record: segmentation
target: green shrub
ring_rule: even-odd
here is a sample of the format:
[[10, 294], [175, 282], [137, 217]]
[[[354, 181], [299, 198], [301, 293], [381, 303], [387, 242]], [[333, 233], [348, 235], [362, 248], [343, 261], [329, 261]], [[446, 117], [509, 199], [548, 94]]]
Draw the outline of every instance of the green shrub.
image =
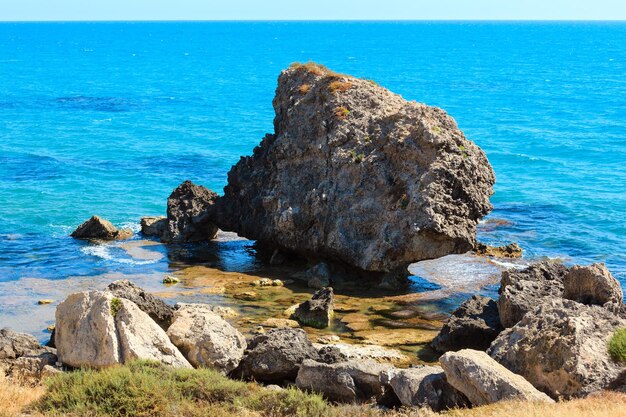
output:
[[616, 331], [611, 338], [609, 342], [608, 349], [609, 353], [614, 361], [621, 363], [626, 364], [626, 328], [621, 328]]
[[111, 315], [115, 317], [121, 308], [122, 307], [122, 303], [120, 299], [118, 298], [114, 298], [111, 300], [110, 307], [110, 311]]

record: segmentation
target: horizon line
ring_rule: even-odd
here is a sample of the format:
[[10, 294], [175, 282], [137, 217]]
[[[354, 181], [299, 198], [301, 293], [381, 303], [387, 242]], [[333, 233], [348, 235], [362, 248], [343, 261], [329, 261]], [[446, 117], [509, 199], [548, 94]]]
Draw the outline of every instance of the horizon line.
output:
[[255, 22], [262, 23], [283, 22], [287, 23], [294, 22], [306, 23], [327, 22], [360, 22], [385, 23], [438, 22], [472, 22], [495, 23], [504, 22], [535, 23], [565, 22], [578, 23], [626, 23], [626, 19], [541, 19], [512, 19], [507, 18], [499, 19], [441, 19], [437, 18], [429, 19], [404, 19], [400, 18], [398, 19], [77, 19], [59, 20], [55, 19], [47, 20], [0, 20], [0, 23], [135, 23], [139, 22], [168, 23], [238, 23]]

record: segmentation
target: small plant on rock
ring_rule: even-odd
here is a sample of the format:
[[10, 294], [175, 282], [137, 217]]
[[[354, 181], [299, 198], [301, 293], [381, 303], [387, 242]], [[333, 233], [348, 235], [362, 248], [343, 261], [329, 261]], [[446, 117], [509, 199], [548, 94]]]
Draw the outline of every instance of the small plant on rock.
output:
[[344, 107], [337, 107], [335, 110], [335, 114], [338, 118], [343, 119], [347, 118], [351, 111]]
[[111, 300], [110, 307], [110, 311], [111, 315], [115, 317], [119, 311], [122, 307], [122, 303], [120, 299], [118, 298], [114, 298]]
[[299, 92], [303, 95], [307, 94], [310, 90], [311, 87], [310, 84], [302, 84], [299, 88]]
[[626, 328], [621, 328], [616, 331], [611, 338], [609, 342], [608, 349], [610, 355], [613, 360], [619, 363], [626, 364]]
[[330, 92], [333, 93], [342, 93], [352, 88], [353, 84], [352, 84], [348, 82], [338, 80], [330, 83], [328, 87]]

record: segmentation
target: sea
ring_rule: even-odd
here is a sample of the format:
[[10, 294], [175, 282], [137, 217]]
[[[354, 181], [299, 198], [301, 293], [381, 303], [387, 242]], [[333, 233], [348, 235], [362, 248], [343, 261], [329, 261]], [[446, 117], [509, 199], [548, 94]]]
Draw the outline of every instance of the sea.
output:
[[[68, 287], [74, 277], [96, 277], [111, 274], [163, 274], [175, 267], [177, 256], [193, 256], [193, 249], [180, 250], [173, 257], [166, 247], [157, 248], [169, 257], [132, 257], [117, 244], [95, 245], [71, 239], [68, 233], [94, 213], [137, 232], [140, 216], [165, 214], [167, 197], [178, 184], [188, 179], [221, 193], [230, 168], [243, 155], [250, 155], [265, 133], [274, 131], [272, 101], [279, 73], [293, 62], [315, 61], [343, 73], [371, 79], [406, 98], [442, 108], [454, 117], [468, 138], [484, 149], [497, 175], [493, 211], [479, 226], [478, 239], [491, 244], [520, 243], [526, 260], [558, 258], [569, 264], [603, 262], [626, 287], [626, 22], [262, 22], [134, 22], [0, 23], [0, 323], [15, 310], [35, 309], [32, 297], [16, 296], [16, 289], [31, 286], [29, 292], [45, 299], [45, 288]], [[239, 244], [221, 252], [212, 262], [223, 270], [255, 270], [250, 244]], [[462, 268], [459, 274], [474, 272]]]

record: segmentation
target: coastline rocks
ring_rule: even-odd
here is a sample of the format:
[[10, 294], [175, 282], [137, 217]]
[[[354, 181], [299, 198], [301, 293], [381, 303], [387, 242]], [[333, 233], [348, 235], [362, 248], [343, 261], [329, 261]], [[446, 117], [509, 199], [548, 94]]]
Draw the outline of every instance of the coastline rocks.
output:
[[4, 328], [0, 330], [0, 360], [9, 359], [15, 359], [24, 356], [36, 356], [50, 351], [52, 351], [41, 346], [39, 342], [32, 335], [16, 332], [9, 328]]
[[329, 326], [332, 320], [334, 313], [334, 295], [332, 287], [328, 287], [320, 290], [314, 293], [311, 299], [300, 304], [295, 310], [293, 316], [301, 324], [317, 328], [325, 328]]
[[164, 234], [167, 229], [167, 218], [163, 216], [147, 216], [141, 218], [140, 222], [141, 228], [141, 232], [144, 236], [149, 237], [160, 237]]
[[132, 282], [127, 280], [118, 280], [108, 285], [107, 290], [112, 293], [115, 297], [123, 298], [133, 302], [135, 304], [165, 330], [168, 328], [172, 320], [173, 308], [160, 299], [147, 293], [141, 288], [136, 285]]
[[608, 387], [625, 368], [612, 361], [607, 350], [607, 344], [611, 335], [617, 328], [626, 327], [626, 320], [622, 319], [605, 309], [597, 306], [587, 306], [573, 301], [557, 299], [549, 301], [529, 313], [515, 326], [502, 332], [493, 343], [488, 352], [497, 361], [512, 371], [523, 376], [536, 387], [554, 398], [563, 397], [567, 398], [584, 396]]
[[101, 368], [138, 358], [158, 361], [176, 367], [191, 367], [189, 363], [169, 340], [164, 331], [145, 313], [129, 300], [114, 297], [110, 292], [92, 291], [72, 294], [64, 301], [57, 306], [56, 317], [55, 339], [59, 360], [68, 366]]
[[536, 389], [520, 375], [515, 374], [498, 363], [484, 352], [466, 349], [456, 352], [449, 352], [440, 357], [440, 363], [445, 373], [448, 383], [465, 395], [473, 405], [484, 405], [503, 400], [518, 399], [528, 401], [554, 402], [551, 398]]
[[306, 281], [308, 287], [312, 288], [319, 289], [329, 286], [331, 282], [331, 276], [330, 269], [329, 265], [325, 262], [319, 262], [310, 268], [304, 271], [292, 275], [292, 278]]
[[328, 400], [343, 403], [366, 402], [373, 400], [380, 403], [385, 401], [384, 398], [391, 390], [381, 382], [381, 374], [390, 369], [390, 365], [383, 365], [376, 362], [367, 360], [361, 361], [352, 361], [329, 364], [317, 362], [313, 360], [304, 360], [301, 365], [296, 380], [296, 386], [300, 389], [320, 393]]
[[465, 349], [486, 350], [503, 329], [500, 322], [500, 318], [496, 302], [489, 298], [475, 295], [467, 300], [456, 310], [452, 314], [439, 333], [435, 338], [431, 344], [434, 349], [441, 352], [454, 351]]
[[219, 196], [215, 193], [201, 186], [193, 184], [191, 181], [185, 181], [174, 190], [169, 197], [167, 203], [167, 227], [161, 238], [162, 241], [167, 243], [178, 242], [192, 242], [210, 240], [216, 236], [218, 229], [213, 222], [213, 214], [215, 202]]
[[32, 336], [24, 333], [19, 333], [7, 328], [3, 328], [0, 332], [0, 371], [3, 375], [11, 380], [32, 385], [39, 383], [41, 379], [58, 373], [59, 371], [52, 366], [57, 362], [56, 350], [41, 346], [37, 340]]
[[563, 279], [569, 270], [563, 264], [552, 261], [544, 261], [531, 265], [523, 270], [510, 270], [502, 272], [501, 285], [499, 292], [498, 307], [501, 324], [505, 329], [513, 326], [520, 321], [527, 312], [532, 310], [541, 303], [563, 297]]
[[325, 259], [364, 271], [386, 272], [404, 269], [409, 263], [467, 251], [474, 247], [477, 221], [493, 209], [488, 199], [493, 193], [494, 173], [483, 151], [463, 135], [452, 118], [440, 109], [407, 100], [369, 81], [336, 74], [317, 64], [294, 65], [281, 73], [273, 103], [276, 114], [274, 121], [275, 133], [266, 135], [251, 157], [242, 157], [229, 173], [225, 194], [218, 202], [217, 223], [222, 228], [287, 252], [293, 252], [311, 259]]
[[121, 240], [130, 238], [132, 235], [132, 231], [128, 230], [119, 230], [110, 222], [97, 216], [92, 216], [92, 217], [80, 225], [70, 236], [76, 239], [101, 240]]
[[167, 329], [167, 334], [174, 345], [178, 347], [183, 354], [194, 367], [209, 367], [214, 368], [225, 374], [231, 371], [237, 367], [243, 356], [246, 346], [246, 341], [243, 335], [221, 317], [206, 306], [199, 304], [181, 304], [174, 314], [171, 326]]
[[492, 246], [481, 243], [477, 243], [474, 249], [476, 255], [485, 256], [490, 256], [504, 258], [518, 258], [522, 257], [523, 253], [522, 248], [516, 243], [512, 243], [507, 245], [501, 246]]
[[465, 408], [470, 405], [469, 400], [460, 392], [451, 386], [447, 381], [442, 368], [438, 366], [418, 366], [405, 369], [395, 369], [388, 371], [385, 377], [391, 387], [403, 406], [408, 407], [428, 407], [434, 411], [441, 411], [454, 408]]
[[327, 363], [332, 363], [350, 360], [374, 360], [378, 362], [404, 362], [408, 361], [408, 357], [403, 354], [398, 350], [376, 345], [348, 344], [344, 343], [334, 343], [325, 345], [314, 342], [315, 349], [319, 349], [320, 361]]
[[620, 284], [612, 275], [604, 264], [597, 263], [587, 266], [573, 266], [564, 278], [564, 290], [563, 297], [572, 300], [585, 304], [592, 305], [604, 305], [608, 302], [620, 308], [623, 302], [623, 292]]
[[302, 329], [282, 328], [277, 328], [255, 336], [248, 344], [247, 352], [239, 365], [233, 372], [233, 376], [271, 383], [278, 383], [295, 380], [301, 363], [306, 359], [318, 359], [318, 354]]

